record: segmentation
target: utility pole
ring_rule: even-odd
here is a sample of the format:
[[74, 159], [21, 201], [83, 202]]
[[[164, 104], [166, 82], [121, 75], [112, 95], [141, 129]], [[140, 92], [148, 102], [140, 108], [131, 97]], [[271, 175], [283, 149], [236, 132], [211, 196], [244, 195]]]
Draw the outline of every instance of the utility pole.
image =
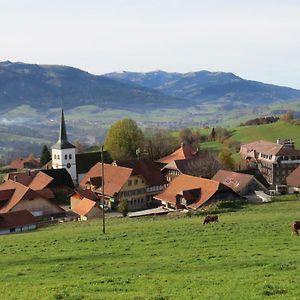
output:
[[104, 199], [104, 186], [105, 182], [104, 177], [104, 145], [101, 145], [101, 160], [102, 176], [102, 222], [103, 220], [102, 225], [103, 234], [105, 234], [105, 220]]

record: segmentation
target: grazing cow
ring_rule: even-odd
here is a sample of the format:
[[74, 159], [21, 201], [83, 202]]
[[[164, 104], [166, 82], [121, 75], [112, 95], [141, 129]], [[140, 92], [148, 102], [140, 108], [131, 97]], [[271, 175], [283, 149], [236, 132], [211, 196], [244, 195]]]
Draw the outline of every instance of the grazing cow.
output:
[[300, 228], [300, 221], [295, 221], [292, 225], [292, 234], [294, 234], [299, 235], [298, 231]]
[[203, 223], [204, 224], [208, 224], [212, 222], [218, 222], [218, 216], [216, 215], [207, 215], [204, 220]]

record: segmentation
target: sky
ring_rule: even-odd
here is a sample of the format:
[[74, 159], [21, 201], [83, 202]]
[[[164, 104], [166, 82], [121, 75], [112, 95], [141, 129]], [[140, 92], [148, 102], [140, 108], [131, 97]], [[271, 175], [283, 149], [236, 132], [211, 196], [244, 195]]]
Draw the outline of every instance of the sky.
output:
[[175, 72], [188, 72], [202, 70], [232, 72], [244, 78], [293, 87], [300, 88], [300, 0], [294, 0], [178, 0], [0, 0], [0, 60], [20, 61], [28, 63], [67, 65], [80, 68], [94, 74], [101, 74], [121, 70], [146, 72], [158, 69]]

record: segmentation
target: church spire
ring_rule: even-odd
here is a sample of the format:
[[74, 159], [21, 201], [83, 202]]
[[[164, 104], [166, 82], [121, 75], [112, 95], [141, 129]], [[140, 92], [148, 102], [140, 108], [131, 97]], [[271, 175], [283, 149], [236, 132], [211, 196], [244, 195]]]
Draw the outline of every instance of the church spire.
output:
[[63, 109], [61, 109], [61, 114], [60, 127], [59, 138], [57, 142], [52, 148], [55, 149], [62, 149], [75, 148], [75, 146], [70, 143], [69, 142], [67, 138], [67, 134], [65, 122]]
[[65, 123], [64, 114], [63, 109], [61, 109], [61, 114], [60, 129], [59, 139], [60, 141], [64, 140], [67, 141], [67, 135]]

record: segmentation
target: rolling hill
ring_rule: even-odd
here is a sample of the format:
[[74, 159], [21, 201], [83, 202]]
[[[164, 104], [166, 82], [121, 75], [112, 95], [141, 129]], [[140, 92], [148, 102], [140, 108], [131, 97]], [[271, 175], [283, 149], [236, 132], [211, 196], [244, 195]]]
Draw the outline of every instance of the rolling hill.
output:
[[257, 104], [269, 104], [278, 101], [288, 101], [300, 99], [300, 91], [295, 89], [262, 83], [257, 81], [247, 80], [237, 76], [232, 73], [203, 71], [186, 73], [170, 73], [162, 71], [156, 71], [147, 73], [131, 72], [111, 73], [104, 75], [108, 78], [114, 79], [126, 83], [131, 83], [137, 86], [142, 86], [160, 91], [167, 95], [175, 97], [187, 99], [196, 104], [209, 101], [226, 101], [230, 103]]
[[186, 102], [171, 96], [164, 95], [162, 92], [143, 87], [135, 87], [101, 76], [93, 75], [89, 73], [75, 68], [64, 66], [27, 64], [19, 62], [13, 63], [9, 61], [0, 62], [0, 110], [11, 109], [20, 105], [28, 105], [38, 110], [43, 111], [52, 108], [60, 107], [62, 98], [64, 107], [68, 109], [88, 105], [96, 105], [104, 109], [110, 108], [123, 109], [128, 109], [132, 111], [143, 111], [146, 109], [154, 109], [156, 106], [169, 108], [186, 106]]

